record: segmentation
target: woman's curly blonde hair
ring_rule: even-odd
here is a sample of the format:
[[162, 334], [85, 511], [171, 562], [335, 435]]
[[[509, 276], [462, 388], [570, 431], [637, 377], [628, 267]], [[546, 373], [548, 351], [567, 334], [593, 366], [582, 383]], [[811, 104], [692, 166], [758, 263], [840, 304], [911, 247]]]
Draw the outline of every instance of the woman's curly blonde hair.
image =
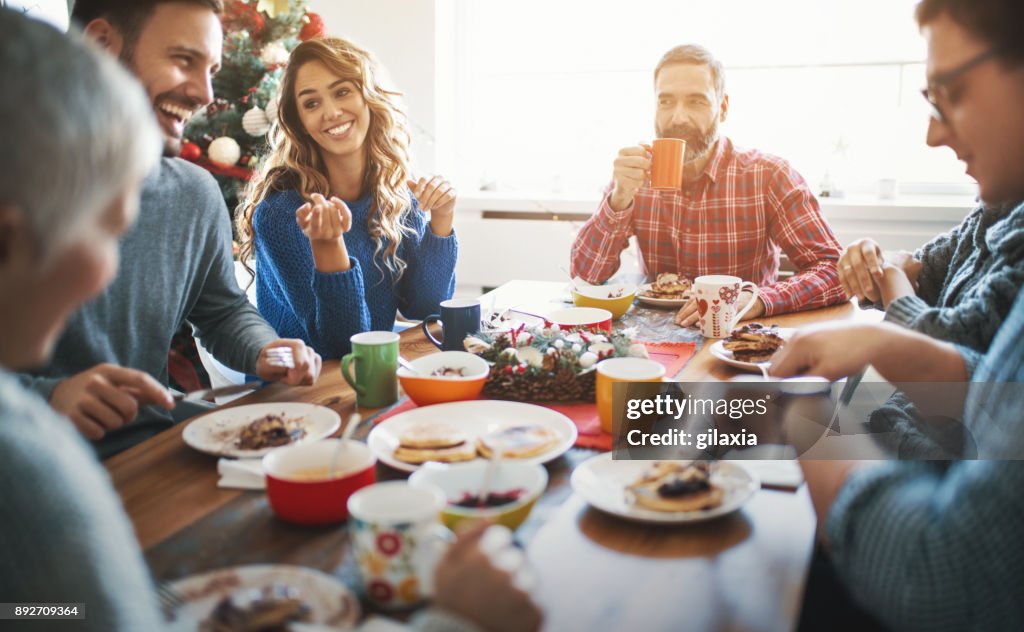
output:
[[271, 150], [258, 174], [250, 183], [244, 195], [237, 221], [240, 240], [240, 259], [252, 275], [248, 263], [255, 251], [253, 224], [255, 209], [271, 191], [297, 189], [307, 201], [313, 193], [330, 196], [325, 166], [318, 145], [305, 131], [300, 118], [295, 91], [296, 76], [302, 66], [311, 62], [319, 62], [343, 79], [352, 81], [363, 96], [370, 113], [370, 121], [365, 143], [366, 168], [362, 190], [373, 192], [368, 229], [376, 244], [374, 255], [381, 253], [384, 265], [399, 278], [407, 265], [396, 254], [404, 235], [411, 234], [411, 229], [402, 224], [402, 215], [412, 207], [406, 182], [410, 173], [408, 148], [410, 139], [405, 114], [398, 102], [401, 93], [383, 88], [378, 77], [377, 62], [369, 52], [342, 38], [326, 37], [303, 42], [292, 51], [282, 80], [278, 118], [269, 132]]

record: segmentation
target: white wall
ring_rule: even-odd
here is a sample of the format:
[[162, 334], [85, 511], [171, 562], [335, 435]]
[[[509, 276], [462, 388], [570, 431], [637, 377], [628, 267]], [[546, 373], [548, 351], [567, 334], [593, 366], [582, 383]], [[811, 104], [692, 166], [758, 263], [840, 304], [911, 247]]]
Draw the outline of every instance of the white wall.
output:
[[369, 50], [387, 70], [394, 87], [404, 93], [413, 139], [414, 168], [418, 174], [434, 173], [435, 163], [434, 139], [438, 133], [435, 79], [442, 73], [437, 62], [439, 52], [435, 43], [439, 10], [444, 12], [444, 5], [433, 0], [309, 0], [308, 9], [322, 16], [328, 34], [346, 38]]

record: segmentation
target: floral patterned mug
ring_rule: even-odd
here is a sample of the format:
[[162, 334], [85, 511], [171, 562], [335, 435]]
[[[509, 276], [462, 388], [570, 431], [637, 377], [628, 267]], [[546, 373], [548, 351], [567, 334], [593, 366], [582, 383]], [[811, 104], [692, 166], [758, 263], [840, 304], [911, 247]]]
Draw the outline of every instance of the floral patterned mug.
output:
[[[699, 318], [698, 323], [703, 335], [708, 338], [726, 338], [744, 314], [752, 308], [758, 298], [757, 287], [754, 283], [742, 281], [739, 277], [724, 275], [698, 276], [693, 283], [693, 297], [697, 304]], [[753, 294], [751, 300], [741, 308], [737, 305], [741, 290], [749, 288]]]
[[432, 593], [435, 566], [452, 538], [452, 533], [440, 524], [438, 515], [447, 502], [443, 492], [435, 486], [410, 486], [407, 481], [394, 481], [375, 484], [361, 489], [349, 498], [350, 532], [354, 555], [358, 564], [364, 595], [381, 609], [395, 610], [415, 607]]

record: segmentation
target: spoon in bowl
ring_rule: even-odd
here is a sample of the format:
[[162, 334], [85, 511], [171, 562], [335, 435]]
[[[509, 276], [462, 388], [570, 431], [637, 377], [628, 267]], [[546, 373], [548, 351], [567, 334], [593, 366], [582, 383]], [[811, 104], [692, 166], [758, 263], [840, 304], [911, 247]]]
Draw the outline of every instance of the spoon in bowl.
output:
[[577, 285], [575, 279], [567, 269], [563, 266], [559, 266], [560, 270], [566, 274], [569, 279], [571, 285], [578, 294], [580, 289]]
[[332, 456], [328, 472], [328, 479], [333, 478], [339, 457], [347, 448], [348, 443], [356, 428], [362, 421], [361, 417], [357, 412], [353, 412], [349, 417], [338, 444]]
[[398, 363], [404, 368], [414, 374], [418, 375], [421, 373], [410, 362], [400, 355], [398, 358]]
[[486, 507], [487, 503], [487, 498], [491, 492], [495, 477], [502, 458], [502, 449], [496, 445], [493, 449], [487, 468], [485, 471], [483, 480], [478, 497], [478, 507]]

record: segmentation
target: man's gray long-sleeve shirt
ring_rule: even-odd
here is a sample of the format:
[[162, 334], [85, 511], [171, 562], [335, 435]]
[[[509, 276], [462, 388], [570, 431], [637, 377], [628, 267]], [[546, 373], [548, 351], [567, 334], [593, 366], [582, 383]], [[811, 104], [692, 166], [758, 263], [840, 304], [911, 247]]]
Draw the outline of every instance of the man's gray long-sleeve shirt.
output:
[[[71, 317], [48, 366], [30, 376], [22, 376], [22, 382], [48, 400], [55, 385], [62, 379], [105, 362], [145, 371], [164, 384], [168, 384], [168, 355], [173, 335], [186, 319], [209, 352], [228, 367], [254, 374], [259, 350], [278, 336], [248, 301], [235, 280], [231, 248], [231, 227], [221, 193], [214, 179], [201, 168], [178, 158], [164, 158], [144, 182], [137, 221], [120, 240], [120, 270], [107, 290]], [[147, 406], [133, 423], [110, 433], [95, 446], [102, 457], [112, 455], [171, 426], [169, 413]]]

